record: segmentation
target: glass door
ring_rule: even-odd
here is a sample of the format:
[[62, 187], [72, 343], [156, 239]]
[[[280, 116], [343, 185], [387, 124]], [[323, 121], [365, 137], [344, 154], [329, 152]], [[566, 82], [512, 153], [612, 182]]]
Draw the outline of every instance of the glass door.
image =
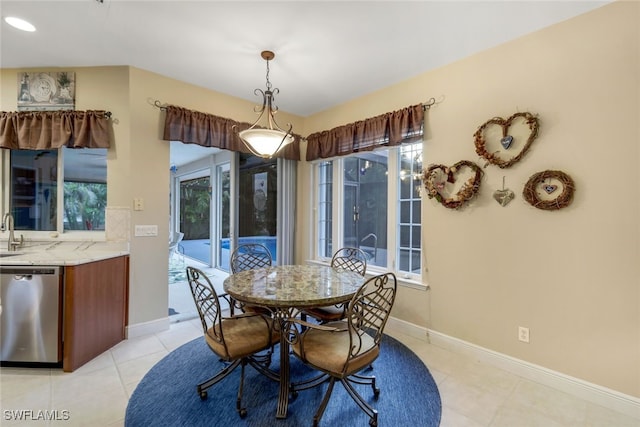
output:
[[211, 178], [206, 170], [206, 175], [201, 176], [187, 177], [180, 180], [179, 189], [179, 230], [184, 233], [182, 244], [185, 255], [191, 258], [199, 261], [207, 265], [211, 265], [211, 235], [210, 231], [211, 215]]

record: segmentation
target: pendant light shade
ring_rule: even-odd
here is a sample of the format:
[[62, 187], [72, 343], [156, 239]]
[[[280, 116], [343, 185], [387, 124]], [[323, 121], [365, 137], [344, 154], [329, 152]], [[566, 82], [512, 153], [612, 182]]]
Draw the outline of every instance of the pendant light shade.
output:
[[[277, 88], [273, 89], [269, 79], [269, 61], [275, 57], [274, 53], [270, 51], [263, 51], [260, 56], [267, 61], [266, 86], [265, 92], [257, 88], [253, 93], [263, 95], [263, 102], [261, 107], [255, 108], [259, 116], [256, 121], [248, 129], [238, 132], [238, 135], [252, 153], [257, 156], [264, 158], [271, 158], [277, 152], [285, 146], [293, 142], [294, 138], [291, 133], [292, 127], [289, 123], [287, 131], [279, 127], [275, 119], [278, 108], [273, 105], [273, 96], [280, 92]], [[261, 126], [259, 122], [266, 114], [265, 124]]]

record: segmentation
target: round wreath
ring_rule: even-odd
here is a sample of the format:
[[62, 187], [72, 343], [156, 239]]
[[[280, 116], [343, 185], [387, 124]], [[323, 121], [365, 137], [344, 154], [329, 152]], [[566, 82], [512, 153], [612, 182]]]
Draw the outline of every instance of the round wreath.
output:
[[[462, 160], [449, 167], [444, 165], [436, 164], [431, 165], [423, 173], [423, 181], [429, 198], [435, 198], [439, 203], [448, 208], [453, 209], [458, 209], [468, 201], [473, 198], [479, 189], [483, 172], [479, 166], [470, 161]], [[455, 183], [455, 173], [465, 166], [474, 170], [474, 176], [469, 178], [456, 193], [450, 197], [445, 197], [441, 192], [444, 188], [445, 182]], [[447, 177], [443, 181], [443, 175]]]
[[[572, 201], [575, 188], [575, 185], [571, 177], [562, 171], [548, 170], [534, 174], [530, 177], [525, 186], [523, 192], [523, 196], [526, 201], [533, 206], [539, 209], [546, 210], [557, 210], [568, 206]], [[540, 200], [537, 190], [539, 185], [544, 183], [548, 179], [554, 179], [560, 182], [563, 188], [561, 193], [555, 199], [549, 200]], [[551, 191], [555, 190], [553, 185]]]
[[[496, 165], [502, 168], [508, 168], [521, 159], [523, 155], [527, 152], [531, 144], [536, 137], [538, 132], [539, 126], [538, 120], [536, 116], [527, 112], [522, 112], [514, 114], [506, 120], [500, 117], [495, 117], [489, 120], [479, 127], [474, 134], [474, 142], [476, 151], [479, 156], [487, 160], [488, 163]], [[503, 142], [507, 138], [509, 146], [513, 138], [508, 135], [508, 130], [515, 118], [523, 117], [530, 130], [529, 136], [524, 146], [517, 155], [508, 160], [501, 159], [496, 153], [489, 153], [486, 148], [486, 142], [484, 139], [484, 131], [487, 126], [492, 125], [499, 125], [502, 129]]]

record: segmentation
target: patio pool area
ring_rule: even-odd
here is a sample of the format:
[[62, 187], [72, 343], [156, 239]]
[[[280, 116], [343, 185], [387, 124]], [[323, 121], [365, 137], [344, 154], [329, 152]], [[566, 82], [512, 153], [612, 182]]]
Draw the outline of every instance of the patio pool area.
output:
[[[199, 239], [197, 240], [184, 240], [180, 243], [179, 252], [187, 257], [198, 260], [207, 265], [211, 265], [211, 254], [210, 241], [207, 239]], [[274, 265], [277, 259], [276, 242], [276, 236], [245, 236], [238, 238], [238, 244], [262, 244], [268, 249], [272, 256]], [[230, 252], [230, 242], [228, 238], [220, 239], [221, 257], [221, 266], [228, 271]]]

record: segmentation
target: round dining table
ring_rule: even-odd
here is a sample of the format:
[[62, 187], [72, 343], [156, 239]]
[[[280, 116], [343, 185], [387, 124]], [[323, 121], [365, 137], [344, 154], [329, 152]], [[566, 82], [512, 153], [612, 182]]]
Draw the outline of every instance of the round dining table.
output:
[[301, 308], [320, 307], [348, 302], [364, 282], [364, 277], [353, 271], [336, 269], [326, 265], [281, 265], [243, 271], [230, 275], [223, 283], [224, 291], [238, 302], [270, 308], [280, 328], [280, 377], [278, 403], [276, 418], [286, 418], [290, 387], [289, 364], [289, 350], [288, 329], [291, 318], [296, 316]]

